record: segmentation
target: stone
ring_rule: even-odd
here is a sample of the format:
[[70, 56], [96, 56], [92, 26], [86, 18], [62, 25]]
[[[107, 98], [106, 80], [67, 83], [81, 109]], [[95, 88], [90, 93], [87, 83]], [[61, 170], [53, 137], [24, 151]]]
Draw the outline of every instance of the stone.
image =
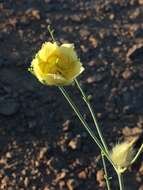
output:
[[99, 185], [99, 187], [104, 187], [105, 185], [104, 175], [104, 171], [102, 170], [98, 170], [96, 174], [96, 180], [98, 181]]
[[139, 45], [135, 45], [131, 48], [129, 50], [127, 54], [127, 58], [128, 58], [133, 61], [142, 61], [143, 59], [143, 45], [141, 44]]
[[84, 170], [78, 173], [79, 180], [80, 179], [87, 179], [87, 175], [85, 171]]
[[74, 14], [70, 16], [71, 20], [75, 22], [80, 22], [81, 20], [81, 16], [79, 15]]
[[68, 190], [75, 190], [78, 185], [77, 181], [74, 179], [68, 179], [66, 185], [67, 183]]
[[138, 3], [141, 5], [143, 5], [143, 0], [138, 0]]
[[73, 150], [79, 149], [81, 144], [80, 136], [77, 135], [76, 137], [71, 140], [68, 144], [69, 147]]
[[132, 75], [132, 71], [128, 69], [127, 69], [122, 73], [122, 77], [126, 80], [130, 79]]
[[89, 42], [92, 44], [93, 48], [96, 48], [98, 44], [97, 40], [94, 36], [90, 36], [89, 38]]
[[80, 29], [80, 31], [79, 32], [81, 37], [86, 37], [90, 34], [88, 30], [86, 29]]

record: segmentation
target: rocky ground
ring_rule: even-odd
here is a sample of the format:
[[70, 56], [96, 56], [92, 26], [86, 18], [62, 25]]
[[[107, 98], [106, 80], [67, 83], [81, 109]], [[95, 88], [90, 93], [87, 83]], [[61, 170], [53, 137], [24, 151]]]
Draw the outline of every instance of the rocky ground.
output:
[[[117, 142], [130, 139], [135, 136], [139, 136], [143, 131], [143, 0], [51, 0], [1, 0], [0, 3], [0, 117], [0, 190], [82, 190], [105, 189], [102, 170], [101, 159], [98, 149], [83, 128], [73, 112], [63, 98], [57, 88], [42, 86], [27, 70], [32, 58], [43, 42], [50, 39], [47, 27], [50, 23], [55, 29], [55, 35], [57, 40], [61, 42], [70, 42], [74, 43], [82, 62], [86, 68], [84, 73], [79, 79], [83, 88], [88, 94], [92, 95], [92, 103], [95, 109], [99, 123], [110, 147]], [[143, 162], [142, 157], [131, 167], [125, 175], [125, 184], [126, 190], [143, 190]], [[80, 96], [74, 86], [67, 88], [84, 112], [85, 117], [88, 118], [89, 114], [83, 102], [79, 101]], [[110, 174], [113, 178], [113, 185], [112, 189], [118, 190], [116, 178], [109, 165]], [[88, 120], [92, 126], [92, 121], [90, 117]]]

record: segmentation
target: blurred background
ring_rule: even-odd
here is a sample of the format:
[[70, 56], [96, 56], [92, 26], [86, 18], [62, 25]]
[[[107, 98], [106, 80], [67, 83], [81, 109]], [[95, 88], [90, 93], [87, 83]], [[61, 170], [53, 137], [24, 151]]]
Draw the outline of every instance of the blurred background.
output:
[[[129, 140], [140, 135], [143, 130], [143, 0], [0, 0], [0, 190], [94, 190], [105, 190], [100, 154], [98, 149], [90, 137], [85, 131], [75, 115], [56, 87], [50, 87], [42, 86], [27, 70], [35, 53], [40, 49], [42, 42], [51, 40], [47, 27], [50, 23], [55, 30], [55, 38], [61, 43], [65, 42], [74, 43], [79, 56], [86, 69], [79, 79], [84, 90], [92, 96], [92, 103], [104, 135], [110, 148], [115, 143], [125, 140]], [[125, 184], [126, 190], [143, 190], [143, 161], [141, 156], [137, 163], [133, 165], [125, 175]], [[82, 110], [90, 125], [94, 125], [85, 106], [84, 102], [80, 101], [78, 92], [73, 85], [67, 88]], [[118, 189], [117, 184], [116, 177], [109, 164], [110, 176], [113, 176], [113, 189]]]

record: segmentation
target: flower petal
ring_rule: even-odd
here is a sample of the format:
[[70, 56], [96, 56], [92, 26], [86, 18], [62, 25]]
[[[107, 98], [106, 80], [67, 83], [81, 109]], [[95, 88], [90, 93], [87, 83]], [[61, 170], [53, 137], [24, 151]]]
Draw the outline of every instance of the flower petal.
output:
[[74, 45], [72, 44], [64, 44], [60, 46], [60, 53], [63, 58], [66, 58], [66, 60], [70, 60], [74, 61], [78, 60], [78, 58], [76, 52], [74, 50]]
[[56, 51], [57, 47], [58, 47], [56, 43], [46, 42], [41, 46], [43, 47], [39, 50], [38, 55], [42, 61], [47, 62], [48, 58]]
[[68, 80], [61, 76], [62, 75], [56, 74], [47, 74], [44, 78], [44, 82], [46, 85], [50, 85], [61, 86], [67, 85], [73, 82], [71, 81], [73, 80]]
[[69, 69], [66, 71], [65, 70], [65, 75], [64, 76], [68, 79], [74, 79], [75, 78], [79, 75], [84, 71], [84, 68], [80, 62], [75, 62], [75, 65], [74, 65]]
[[43, 78], [44, 76], [42, 72], [39, 67], [39, 62], [37, 58], [35, 58], [32, 60], [30, 72], [35, 75], [38, 79], [39, 81], [43, 83]]

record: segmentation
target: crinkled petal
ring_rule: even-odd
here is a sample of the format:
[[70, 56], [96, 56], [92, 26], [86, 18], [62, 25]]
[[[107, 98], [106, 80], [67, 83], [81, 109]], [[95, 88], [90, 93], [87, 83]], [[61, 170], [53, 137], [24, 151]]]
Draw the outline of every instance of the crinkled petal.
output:
[[32, 60], [30, 72], [36, 76], [37, 77], [39, 81], [43, 83], [43, 79], [44, 75], [40, 69], [39, 66], [39, 62], [37, 58], [36, 58]]
[[61, 76], [62, 75], [56, 74], [47, 74], [44, 78], [44, 83], [48, 85], [62, 86], [67, 85], [71, 83], [72, 83], [73, 80], [68, 80]]
[[74, 66], [70, 69], [66, 71], [65, 70], [65, 75], [64, 75], [67, 79], [71, 79], [72, 77], [72, 79], [77, 77], [79, 75], [84, 71], [84, 68], [80, 62], [75, 62], [77, 63], [73, 63], [76, 65], [72, 65]]
[[60, 53], [62, 57], [66, 59], [66, 62], [70, 62], [70, 60], [75, 61], [79, 60], [78, 59], [76, 52], [74, 50], [74, 45], [72, 44], [64, 44], [60, 46]]
[[57, 45], [56, 43], [46, 42], [41, 46], [43, 47], [39, 50], [38, 55], [41, 60], [45, 62], [47, 62], [48, 58], [54, 53], [56, 52], [54, 51], [56, 51], [58, 46]]

